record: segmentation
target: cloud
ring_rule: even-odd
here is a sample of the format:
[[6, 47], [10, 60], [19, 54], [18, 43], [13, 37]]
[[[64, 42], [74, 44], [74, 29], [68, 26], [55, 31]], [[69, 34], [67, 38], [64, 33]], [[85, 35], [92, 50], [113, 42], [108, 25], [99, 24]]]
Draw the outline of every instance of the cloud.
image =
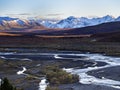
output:
[[60, 16], [64, 14], [61, 13], [57, 13], [59, 14], [48, 14], [45, 16]]
[[19, 14], [8, 14], [6, 15], [15, 16], [20, 16], [18, 15], [22, 16], [31, 15], [30, 13], [21, 13]]
[[17, 14], [20, 15], [32, 15], [29, 13], [20, 13], [22, 14]]
[[98, 18], [98, 16], [94, 15], [90, 15], [86, 17], [90, 18]]

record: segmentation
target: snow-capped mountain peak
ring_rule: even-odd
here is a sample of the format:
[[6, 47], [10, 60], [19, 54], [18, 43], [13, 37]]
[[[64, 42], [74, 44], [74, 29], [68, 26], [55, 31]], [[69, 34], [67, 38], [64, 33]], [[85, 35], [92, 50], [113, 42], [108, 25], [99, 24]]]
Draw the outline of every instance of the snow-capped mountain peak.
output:
[[4, 21], [2, 20], [8, 21], [17, 20], [19, 18], [15, 18], [7, 17], [0, 17], [0, 21]]
[[114, 17], [109, 15], [107, 15], [101, 18], [101, 19], [106, 22], [113, 21], [114, 19]]
[[70, 16], [66, 19], [71, 20], [73, 20], [77, 18], [73, 16]]
[[116, 18], [115, 21], [120, 21], [120, 16]]

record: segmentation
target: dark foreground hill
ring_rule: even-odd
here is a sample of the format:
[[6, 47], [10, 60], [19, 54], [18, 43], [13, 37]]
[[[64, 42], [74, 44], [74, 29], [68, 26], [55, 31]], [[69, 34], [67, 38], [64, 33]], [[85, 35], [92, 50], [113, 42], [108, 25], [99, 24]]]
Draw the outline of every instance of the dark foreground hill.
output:
[[71, 29], [67, 30], [63, 30], [53, 31], [45, 33], [43, 34], [50, 35], [79, 35], [88, 34], [92, 34], [107, 33], [120, 31], [120, 22], [111, 22], [109, 23], [104, 23], [99, 25], [86, 27], [82, 28]]

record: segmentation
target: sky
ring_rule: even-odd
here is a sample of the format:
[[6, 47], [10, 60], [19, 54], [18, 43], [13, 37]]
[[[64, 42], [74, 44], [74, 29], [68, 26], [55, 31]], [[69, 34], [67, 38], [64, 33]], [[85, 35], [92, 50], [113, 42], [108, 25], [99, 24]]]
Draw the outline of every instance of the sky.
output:
[[24, 18], [27, 17], [31, 17], [48, 18], [65, 18], [69, 16], [73, 16], [80, 17], [84, 16], [85, 17], [94, 17], [99, 16], [99, 17], [107, 15], [111, 15], [115, 17], [119, 16], [120, 14], [120, 0], [0, 0], [0, 16], [5, 16], [20, 17]]

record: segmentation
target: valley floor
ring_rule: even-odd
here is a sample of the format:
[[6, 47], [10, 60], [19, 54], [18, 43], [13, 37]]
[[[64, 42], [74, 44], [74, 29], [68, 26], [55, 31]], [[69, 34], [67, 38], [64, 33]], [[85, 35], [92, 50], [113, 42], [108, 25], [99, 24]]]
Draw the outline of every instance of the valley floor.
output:
[[[68, 53], [72, 53], [72, 51], [76, 52], [75, 54], [78, 52], [82, 51], [82, 53], [86, 52], [99, 53], [106, 55], [116, 56], [120, 56], [120, 42], [94, 42], [96, 41], [92, 38], [69, 38], [42, 38], [30, 36], [0, 36], [0, 59], [1, 57], [0, 64], [0, 78], [7, 77], [11, 80], [13, 84], [19, 88], [23, 87], [26, 90], [38, 90], [38, 88], [40, 80], [32, 77], [35, 77], [40, 78], [44, 76], [41, 74], [41, 70], [42, 70], [44, 66], [49, 65], [59, 65], [61, 69], [62, 68], [83, 68], [92, 67], [94, 63], [95, 62], [91, 62], [84, 60], [76, 61], [70, 60], [72, 59], [66, 60], [66, 59], [61, 60], [57, 59], [56, 61], [55, 56], [53, 56], [54, 58], [48, 57], [47, 56], [47, 61], [44, 57], [34, 56], [30, 55], [30, 58], [32, 59], [27, 59], [27, 55], [25, 56], [20, 55], [15, 55], [17, 57], [12, 56], [11, 52], [14, 52], [14, 54], [17, 52], [21, 53], [24, 52], [24, 53], [29, 52], [29, 48], [30, 49], [32, 50], [31, 54], [32, 52], [36, 52], [35, 50], [45, 51], [46, 54], [48, 52], [57, 53], [57, 51], [63, 52], [61, 51], [64, 50], [68, 52]], [[85, 85], [77, 83], [74, 84], [62, 85], [59, 86], [60, 90], [120, 90], [110, 87], [109, 87], [102, 85]], [[120, 67], [116, 66], [118, 67], [111, 68], [107, 68], [103, 70], [107, 73], [102, 73], [102, 72], [98, 74], [97, 72], [103, 71], [102, 69], [88, 72], [88, 74], [89, 74], [98, 78], [100, 77], [108, 78], [120, 81], [120, 75], [119, 71]], [[30, 77], [29, 77], [25, 75], [17, 75], [17, 73], [20, 69], [21, 71], [23, 67], [26, 67], [27, 69], [28, 70], [24, 73], [30, 75]], [[106, 63], [102, 62], [97, 62], [97, 67], [106, 65]], [[6, 53], [5, 56], [1, 54], [5, 52]], [[19, 51], [19, 49], [22, 49], [22, 51]], [[115, 74], [111, 74], [111, 73], [115, 73]], [[28, 51], [25, 50], [28, 49]], [[109, 73], [109, 77], [108, 75]]]
[[0, 36], [0, 51], [4, 50], [1, 48], [34, 48], [50, 50], [62, 50], [79, 51], [88, 52], [103, 53], [107, 55], [109, 55], [120, 56], [120, 42], [98, 42], [94, 40], [96, 39], [92, 38], [86, 38], [74, 37], [58, 38], [44, 38], [32, 36]]

